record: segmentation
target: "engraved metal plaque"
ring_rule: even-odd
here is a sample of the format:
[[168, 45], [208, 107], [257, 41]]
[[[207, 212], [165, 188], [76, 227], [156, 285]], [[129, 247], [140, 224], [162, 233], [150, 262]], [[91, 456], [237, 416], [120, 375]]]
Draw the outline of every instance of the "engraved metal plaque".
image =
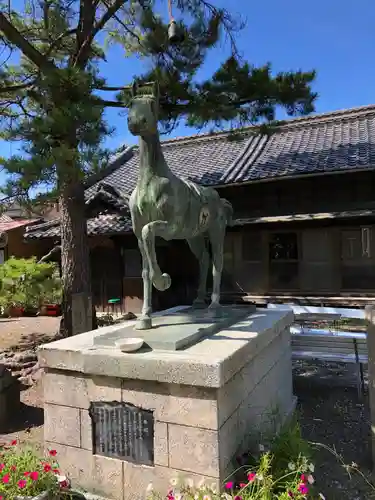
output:
[[89, 411], [92, 422], [93, 452], [96, 454], [125, 460], [137, 464], [150, 465], [154, 465], [154, 419], [152, 411], [139, 408], [127, 403], [111, 402], [91, 402]]

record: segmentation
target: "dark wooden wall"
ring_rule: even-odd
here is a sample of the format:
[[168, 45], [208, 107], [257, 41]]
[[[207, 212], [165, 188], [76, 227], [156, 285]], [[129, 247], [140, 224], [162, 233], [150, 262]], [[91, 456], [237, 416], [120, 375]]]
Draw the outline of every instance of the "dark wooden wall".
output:
[[314, 213], [327, 211], [348, 210], [370, 207], [375, 207], [375, 172], [366, 172], [313, 176], [292, 180], [292, 179], [268, 182], [262, 182], [246, 185], [222, 188], [218, 189], [221, 195], [231, 201], [235, 210], [235, 217], [252, 217], [306, 213]]
[[322, 222], [308, 223], [284, 223], [268, 225], [244, 227], [227, 235], [227, 253], [230, 264], [226, 266], [231, 270], [232, 275], [239, 288], [250, 294], [265, 295], [269, 294], [334, 295], [375, 295], [375, 218], [371, 220], [356, 220], [339, 224], [336, 220], [328, 224]]
[[[143, 298], [143, 291], [141, 258], [135, 237], [132, 234], [110, 238], [90, 238], [90, 246], [93, 298], [97, 310], [107, 312], [129, 312], [138, 313], [142, 310]], [[153, 287], [153, 311], [161, 310], [178, 305], [190, 304], [194, 298], [197, 285], [197, 261], [184, 241], [177, 241], [169, 242], [157, 241], [157, 248], [158, 261], [162, 271], [170, 274], [172, 281], [171, 288], [164, 292], [159, 292]], [[111, 299], [120, 299], [120, 303], [114, 307], [107, 302]]]

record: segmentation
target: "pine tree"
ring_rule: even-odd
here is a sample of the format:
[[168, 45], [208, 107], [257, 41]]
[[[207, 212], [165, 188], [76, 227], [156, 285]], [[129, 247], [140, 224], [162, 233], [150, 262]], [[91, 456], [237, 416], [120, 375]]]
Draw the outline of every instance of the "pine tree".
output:
[[[101, 144], [111, 130], [102, 115], [106, 107], [126, 108], [129, 98], [126, 82], [119, 82], [119, 87], [107, 87], [105, 75], [99, 71], [99, 62], [105, 61], [106, 51], [111, 44], [120, 44], [127, 56], [144, 57], [151, 69], [137, 77], [137, 82], [158, 81], [161, 99], [161, 127], [168, 133], [182, 120], [194, 127], [253, 124], [274, 121], [276, 108], [282, 105], [290, 115], [312, 112], [316, 96], [310, 88], [316, 73], [298, 71], [272, 75], [270, 64], [257, 68], [241, 59], [236, 51], [235, 34], [242, 26], [228, 11], [217, 8], [206, 0], [175, 0], [173, 6], [181, 19], [177, 24], [179, 38], [178, 43], [172, 43], [168, 36], [168, 26], [159, 15], [152, 0], [27, 0], [13, 8], [4, 0], [0, 0], [0, 53], [6, 58], [0, 68], [0, 138], [9, 141], [21, 141], [21, 152], [7, 160], [1, 159], [0, 164], [10, 176], [3, 192], [8, 199], [15, 198], [24, 203], [44, 200], [48, 196], [59, 200], [61, 219], [61, 248], [64, 292], [63, 311], [67, 336], [91, 328], [91, 291], [84, 195], [84, 179], [94, 171], [104, 166], [108, 153]], [[207, 81], [197, 81], [196, 74], [204, 63], [208, 52], [217, 45], [224, 35], [228, 35], [232, 50], [231, 56], [218, 64], [218, 68]], [[81, 325], [73, 325], [72, 302], [84, 319]], [[42, 188], [44, 194], [30, 195], [37, 188]]]

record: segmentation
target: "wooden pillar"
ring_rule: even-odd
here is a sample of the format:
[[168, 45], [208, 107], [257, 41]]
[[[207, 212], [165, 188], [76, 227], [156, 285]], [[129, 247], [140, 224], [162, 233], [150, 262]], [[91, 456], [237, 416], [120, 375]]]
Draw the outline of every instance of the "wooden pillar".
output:
[[371, 433], [372, 461], [372, 468], [375, 473], [375, 305], [370, 305], [365, 307], [365, 316], [367, 324], [367, 339], [368, 361], [368, 383], [369, 397], [370, 411]]

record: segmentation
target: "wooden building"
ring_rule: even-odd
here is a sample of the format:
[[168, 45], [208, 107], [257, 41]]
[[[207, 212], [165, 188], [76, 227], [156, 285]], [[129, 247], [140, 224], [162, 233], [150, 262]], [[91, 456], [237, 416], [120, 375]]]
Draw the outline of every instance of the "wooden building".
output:
[[[201, 184], [213, 186], [234, 205], [235, 226], [229, 229], [226, 240], [224, 290], [241, 290], [257, 301], [294, 300], [307, 303], [326, 303], [358, 305], [375, 299], [375, 105], [359, 108], [291, 120], [269, 136], [255, 135], [251, 128], [241, 130], [234, 134], [223, 133], [188, 137], [164, 141], [163, 150], [167, 161], [172, 170]], [[124, 309], [138, 311], [142, 301], [140, 258], [131, 226], [126, 200], [134, 187], [138, 172], [138, 151], [136, 147], [124, 151], [100, 177], [93, 178], [87, 188], [88, 222], [91, 250], [93, 283], [96, 305], [103, 308], [109, 298], [119, 298]], [[161, 268], [172, 275], [173, 286], [168, 292], [154, 293], [158, 308], [191, 301], [197, 278], [197, 264], [184, 242], [158, 243], [158, 250]], [[26, 235], [27, 240], [58, 238], [60, 225], [57, 220], [30, 228]]]
[[30, 225], [36, 224], [42, 220], [40, 219], [23, 219], [19, 218], [13, 219], [7, 215], [0, 215], [0, 234], [6, 233], [7, 237], [7, 242], [5, 246], [1, 245], [0, 250], [0, 264], [1, 264], [10, 257], [23, 258], [29, 258], [33, 256], [40, 258], [51, 249], [51, 242], [47, 239], [39, 240], [35, 240], [28, 242], [25, 241], [24, 236], [25, 228]]

